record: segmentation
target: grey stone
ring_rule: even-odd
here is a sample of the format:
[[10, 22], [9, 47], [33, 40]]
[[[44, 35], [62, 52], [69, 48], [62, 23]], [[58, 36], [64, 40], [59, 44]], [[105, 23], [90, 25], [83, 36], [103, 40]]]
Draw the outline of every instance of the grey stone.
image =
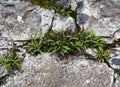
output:
[[116, 70], [119, 71], [120, 71], [120, 56], [115, 56], [117, 57], [112, 57], [109, 61], [111, 67]]
[[[120, 29], [118, 30], [114, 33], [114, 39], [119, 39], [120, 37]], [[119, 50], [120, 50], [120, 49], [119, 48]]]
[[92, 49], [88, 48], [84, 51], [89, 54], [90, 54], [90, 55], [95, 57], [97, 52], [97, 50], [96, 49]]
[[116, 74], [115, 77], [116, 81], [115, 82], [115, 87], [120, 87], [120, 75]]
[[78, 22], [80, 25], [83, 24], [88, 20], [89, 16], [85, 14], [78, 14], [78, 18], [77, 16]]
[[[75, 60], [72, 56], [70, 59], [72, 60], [66, 62], [66, 60], [62, 61], [56, 61], [56, 59], [60, 59], [58, 57], [49, 55], [45, 53], [44, 58], [45, 59], [41, 59], [40, 55], [32, 56], [34, 55], [27, 54], [25, 55], [26, 51], [23, 46], [23, 48], [19, 48], [21, 52], [17, 52], [17, 53], [21, 59], [22, 57], [24, 60], [22, 63], [22, 67], [24, 71], [25, 72], [21, 73], [17, 72], [16, 75], [13, 75], [8, 78], [6, 84], [1, 87], [39, 87], [37, 86], [44, 87], [113, 87], [114, 81], [114, 71], [105, 64], [103, 63], [98, 63], [91, 60], [84, 59], [84, 57], [75, 57], [76, 59]], [[19, 0], [0, 0], [0, 57], [1, 57], [5, 54], [7, 54], [7, 50], [3, 48], [5, 48], [9, 49], [9, 48], [13, 47], [13, 41], [18, 47], [18, 45], [22, 45], [25, 43], [20, 41], [24, 40], [23, 41], [29, 40], [31, 35], [35, 33], [39, 34], [39, 30], [41, 27], [43, 31], [43, 35], [47, 32], [50, 27], [52, 26], [52, 29], [59, 31], [65, 30], [66, 28], [70, 28], [73, 32], [75, 28], [74, 19], [70, 17], [61, 17], [61, 15], [57, 14], [55, 14], [54, 10], [44, 9], [43, 9], [38, 6], [34, 6], [34, 7], [28, 2], [19, 2]], [[115, 39], [120, 38], [120, 34], [119, 30], [120, 26], [120, 15], [119, 0], [70, 0], [71, 3], [68, 2], [68, 0], [62, 0], [64, 5], [66, 5], [71, 4], [72, 10], [78, 9], [77, 10], [77, 20], [80, 25], [84, 25], [85, 29], [87, 27], [90, 29], [94, 30], [96, 36], [110, 37], [104, 39], [108, 42], [112, 42], [114, 38]], [[116, 45], [115, 49], [110, 49], [114, 52], [111, 53], [110, 65], [115, 69], [119, 69], [119, 59], [120, 53]], [[92, 51], [90, 48], [85, 51], [94, 56], [96, 52], [97, 51]], [[3, 68], [1, 68], [0, 71], [1, 71], [0, 76], [2, 76], [6, 75]], [[117, 87], [119, 87], [119, 79], [117, 79], [116, 83]], [[52, 20], [53, 20], [53, 24], [52, 24]]]
[[73, 32], [75, 28], [75, 26], [74, 19], [70, 17], [67, 17], [63, 18], [59, 15], [56, 15], [54, 21], [53, 20], [53, 25], [52, 29], [60, 32], [60, 31], [64, 30], [68, 29], [67, 28], [72, 30]]
[[111, 1], [120, 6], [120, 0], [111, 0]]
[[31, 35], [34, 33], [39, 33], [40, 28], [44, 29], [43, 30], [43, 34], [45, 34], [50, 27], [51, 25], [52, 19], [54, 15], [54, 11], [53, 11], [42, 9], [38, 6], [34, 7], [29, 4], [31, 3], [22, 2], [22, 3], [18, 1], [16, 1], [16, 4], [14, 1], [10, 1], [9, 4], [7, 0], [0, 11], [0, 16], [1, 14], [0, 19], [1, 19], [0, 23], [0, 26], [2, 26], [0, 30], [1, 30], [1, 35], [2, 37], [6, 37], [12, 40], [26, 40], [30, 39]]
[[62, 1], [58, 0], [55, 0], [55, 5], [60, 9], [65, 8], [63, 7], [68, 8], [69, 8], [70, 0], [60, 0]]
[[1, 78], [8, 74], [6, 69], [0, 64], [0, 78]]
[[116, 58], [112, 59], [111, 63], [112, 61], [112, 64], [119, 65], [120, 67], [120, 59], [119, 58]]
[[29, 54], [26, 54], [26, 56], [22, 64], [22, 68], [24, 71], [23, 73], [19, 73], [17, 74], [13, 77], [9, 77], [6, 84], [1, 87], [38, 87], [112, 87], [113, 81], [113, 79], [114, 71], [111, 69], [105, 64], [99, 63], [89, 60], [84, 59], [84, 57], [79, 57], [74, 60], [67, 63], [68, 64], [63, 64], [62, 62], [58, 61], [56, 61], [57, 56], [50, 56], [50, 54], [46, 53], [44, 55], [44, 59], [40, 59], [42, 58], [38, 55], [39, 56], [33, 56]]
[[110, 52], [110, 58], [109, 63], [111, 67], [119, 72], [120, 72], [120, 49], [119, 45], [116, 45], [116, 47], [110, 49], [111, 54]]
[[[113, 39], [115, 39], [119, 38], [119, 31], [118, 31], [120, 26], [119, 21], [120, 23], [120, 8], [119, 4], [115, 4], [120, 2], [117, 0], [113, 1], [113, 0], [112, 1], [108, 0], [75, 0], [77, 1], [73, 0], [74, 1], [70, 0], [73, 2], [75, 2], [71, 4], [73, 9], [76, 9], [77, 8], [78, 17], [77, 18], [79, 24], [84, 26], [85, 30], [88, 26], [88, 28], [94, 30], [95, 34], [95, 35], [99, 36], [108, 37], [110, 38], [106, 39], [107, 43], [111, 43]], [[87, 16], [84, 16], [85, 15]]]

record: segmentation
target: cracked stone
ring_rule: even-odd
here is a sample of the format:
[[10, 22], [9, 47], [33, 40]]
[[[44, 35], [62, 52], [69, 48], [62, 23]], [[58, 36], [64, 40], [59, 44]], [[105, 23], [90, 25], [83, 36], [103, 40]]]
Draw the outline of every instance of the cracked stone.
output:
[[60, 32], [61, 31], [67, 29], [67, 28], [72, 30], [73, 32], [75, 28], [75, 26], [74, 19], [70, 17], [65, 18], [61, 18], [61, 16], [57, 15], [56, 14], [55, 19], [53, 22], [53, 26], [52, 29]]
[[114, 72], [114, 71], [105, 64], [99, 63], [89, 60], [87, 60], [82, 57], [80, 57], [74, 60], [69, 62], [70, 63], [65, 64], [58, 61], [56, 61], [57, 56], [50, 56], [50, 54], [46, 53], [44, 55], [44, 60], [42, 60], [40, 56], [33, 56], [29, 54], [26, 54], [24, 61], [22, 64], [22, 67], [24, 71], [25, 72], [21, 73], [18, 74], [13, 77], [9, 77], [6, 84], [1, 87], [11, 87], [9, 86], [16, 87], [38, 87], [39, 84], [39, 86], [50, 87], [112, 87]]

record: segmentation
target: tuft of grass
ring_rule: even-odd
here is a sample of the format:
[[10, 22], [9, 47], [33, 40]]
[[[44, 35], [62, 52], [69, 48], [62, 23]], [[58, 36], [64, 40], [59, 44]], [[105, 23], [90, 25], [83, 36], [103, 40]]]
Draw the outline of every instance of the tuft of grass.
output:
[[20, 70], [18, 71], [23, 72], [21, 66], [21, 61], [15, 53], [14, 55], [14, 51], [15, 50], [11, 49], [9, 54], [7, 55], [9, 56], [5, 56], [2, 58], [0, 58], [0, 62], [3, 66], [3, 67], [7, 69], [8, 73], [11, 73], [12, 70]]
[[[104, 62], [109, 59], [108, 58], [110, 53], [109, 51], [104, 49], [105, 41], [101, 40], [101, 37], [99, 36], [95, 36], [93, 31], [92, 30], [90, 31], [87, 29], [83, 30], [85, 31], [80, 31], [80, 29], [76, 29], [75, 32], [70, 31], [72, 30], [66, 29], [65, 31], [59, 32], [56, 31], [51, 29], [44, 38], [41, 35], [39, 39], [36, 38], [36, 34], [33, 39], [33, 36], [31, 42], [28, 43], [28, 47], [27, 52], [29, 52], [33, 54], [42, 54], [42, 52], [51, 52], [53, 54], [57, 54], [62, 57], [69, 55], [76, 52], [76, 53], [83, 52], [83, 55], [86, 54], [85, 51], [87, 48], [95, 49], [97, 50], [97, 54], [96, 55], [99, 61], [100, 62]], [[42, 34], [43, 33], [39, 34], [42, 35]]]
[[102, 39], [101, 41], [101, 37], [97, 36], [94, 36], [94, 32], [92, 31], [88, 31], [88, 29], [85, 29], [85, 30], [81, 32], [77, 30], [75, 31], [77, 32], [72, 32], [71, 30], [67, 29], [66, 30], [58, 33], [58, 32], [51, 30], [46, 36], [44, 42], [45, 40], [45, 44], [43, 45], [47, 45], [48, 49], [48, 52], [55, 53], [56, 53], [62, 56], [78, 51], [78, 52], [82, 50], [83, 51], [88, 48], [95, 49], [99, 49], [101, 46], [101, 49], [104, 49], [103, 46], [105, 43]]
[[6, 78], [2, 78], [1, 80], [0, 78], [0, 86], [6, 83]]
[[[53, 9], [56, 8], [55, 5], [55, 0], [29, 0], [29, 1], [33, 6], [38, 5], [39, 5], [43, 8]], [[19, 1], [23, 1], [25, 0], [21, 0]]]
[[99, 60], [99, 62], [104, 62], [102, 63], [107, 62], [108, 59], [110, 54], [110, 51], [108, 50], [103, 49], [103, 47], [99, 47], [98, 50], [97, 54], [96, 55]]
[[35, 33], [34, 36], [31, 36], [31, 41], [28, 43], [27, 48], [27, 52], [33, 54], [33, 55], [36, 54], [41, 54], [43, 59], [43, 54], [41, 49], [43, 41], [42, 30], [41, 28], [40, 31], [40, 36], [38, 40]]
[[10, 75], [6, 75], [1, 77], [0, 78], [0, 86], [4, 85], [6, 83], [7, 77]]
[[72, 31], [68, 31], [68, 29], [65, 31], [59, 32], [59, 33], [55, 31], [51, 30], [47, 36], [46, 34], [45, 42], [48, 48], [48, 52], [50, 52], [54, 54], [54, 53], [58, 53], [60, 55], [64, 56], [66, 54], [70, 54], [68, 53], [72, 50], [70, 46], [71, 46], [72, 42], [72, 41], [71, 37], [73, 33], [70, 32]]

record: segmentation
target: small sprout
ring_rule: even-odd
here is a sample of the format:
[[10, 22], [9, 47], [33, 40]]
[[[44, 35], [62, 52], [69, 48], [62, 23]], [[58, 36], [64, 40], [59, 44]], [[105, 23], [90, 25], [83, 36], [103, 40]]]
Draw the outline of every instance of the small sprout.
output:
[[38, 39], [35, 33], [34, 36], [31, 36], [31, 40], [28, 44], [27, 48], [27, 52], [33, 54], [33, 55], [36, 54], [41, 54], [41, 55], [43, 59], [43, 54], [41, 48], [42, 48], [43, 38], [42, 33], [42, 29], [40, 29], [40, 37]]
[[14, 50], [12, 49], [11, 48], [10, 52], [6, 58], [5, 56], [2, 58], [0, 58], [0, 62], [3, 66], [3, 67], [7, 69], [8, 73], [12, 72], [11, 71], [11, 70], [16, 69], [20, 71], [21, 72], [23, 72], [21, 66], [21, 61], [15, 53], [14, 55]]
[[109, 57], [110, 53], [110, 51], [108, 50], [104, 50], [103, 47], [99, 47], [98, 52], [96, 55], [99, 60], [99, 62], [103, 62], [103, 63], [107, 61]]

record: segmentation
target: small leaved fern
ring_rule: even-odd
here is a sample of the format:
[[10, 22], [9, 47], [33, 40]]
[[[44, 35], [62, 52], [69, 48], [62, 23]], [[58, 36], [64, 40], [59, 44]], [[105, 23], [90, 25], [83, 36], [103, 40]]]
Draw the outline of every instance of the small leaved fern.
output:
[[69, 29], [64, 30], [66, 31], [58, 32], [56, 31], [51, 29], [47, 34], [43, 39], [42, 34], [42, 30], [40, 31], [41, 33], [40, 32], [40, 37], [41, 38], [37, 39], [35, 34], [34, 37], [30, 37], [32, 38], [30, 42], [28, 44], [27, 52], [29, 52], [33, 54], [42, 54], [43, 56], [42, 52], [51, 52], [53, 54], [57, 54], [61, 57], [68, 56], [66, 55], [72, 54], [77, 52], [78, 53], [82, 51], [84, 56], [85, 53], [86, 55], [85, 50], [88, 48], [95, 49], [97, 50], [97, 54], [96, 55], [99, 61], [100, 62], [104, 62], [108, 60], [109, 54], [110, 52], [109, 51], [104, 49], [105, 41], [101, 40], [101, 37], [99, 36], [94, 36], [94, 32], [92, 30], [90, 31], [87, 29], [83, 30], [85, 31], [81, 31], [78, 29], [74, 30], [77, 32], [73, 32]]
[[16, 70], [20, 70], [18, 71], [23, 72], [21, 68], [21, 61], [18, 57], [18, 56], [14, 54], [14, 50], [12, 49], [11, 49], [9, 54], [7, 55], [9, 56], [5, 56], [1, 58], [0, 57], [0, 62], [3, 66], [3, 67], [7, 69], [8, 73], [11, 73], [11, 71]]
[[42, 44], [43, 42], [42, 29], [40, 29], [40, 35], [39, 33], [40, 36], [38, 40], [36, 34], [33, 35], [35, 36], [31, 36], [31, 40], [28, 44], [27, 48], [27, 52], [33, 54], [33, 55], [36, 54], [41, 54], [43, 59], [43, 54], [41, 50]]

